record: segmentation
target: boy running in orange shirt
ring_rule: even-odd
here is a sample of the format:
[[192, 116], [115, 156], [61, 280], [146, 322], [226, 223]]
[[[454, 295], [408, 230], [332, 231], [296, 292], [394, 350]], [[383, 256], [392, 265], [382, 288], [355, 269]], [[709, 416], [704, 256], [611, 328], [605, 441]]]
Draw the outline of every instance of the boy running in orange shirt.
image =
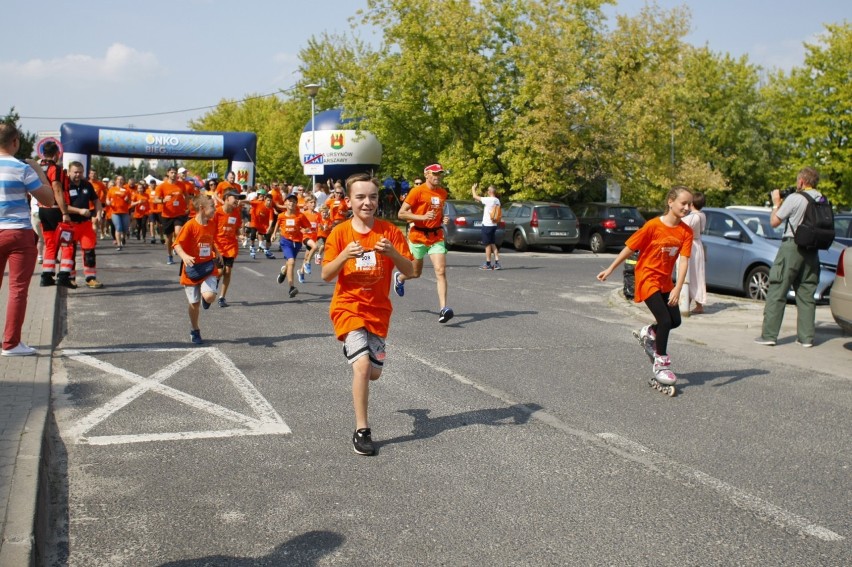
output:
[[313, 209], [316, 205], [316, 199], [312, 194], [306, 196], [304, 202], [303, 215], [310, 221], [311, 228], [303, 230], [303, 243], [307, 250], [304, 256], [303, 263], [298, 272], [298, 279], [299, 283], [304, 283], [306, 275], [310, 275], [312, 271], [311, 262], [317, 250], [318, 228], [320, 219], [320, 215]]
[[223, 204], [216, 211], [213, 222], [216, 227], [216, 246], [222, 258], [223, 273], [220, 282], [219, 296], [218, 303], [220, 308], [228, 307], [226, 300], [226, 294], [229, 287], [233, 266], [239, 251], [238, 235], [242, 222], [241, 203], [247, 196], [232, 190], [226, 190], [222, 196]]
[[250, 202], [250, 221], [248, 235], [250, 246], [250, 254], [252, 259], [256, 259], [256, 240], [260, 239], [260, 247], [264, 250], [265, 254], [268, 259], [276, 259], [270, 248], [270, 240], [268, 236], [278, 214], [274, 208], [272, 196], [261, 190], [258, 194], [258, 198]]
[[302, 245], [302, 235], [303, 229], [310, 229], [310, 223], [303, 213], [297, 210], [297, 197], [293, 195], [288, 195], [285, 200], [285, 211], [277, 216], [276, 229], [280, 234], [280, 244], [285, 261], [277, 278], [278, 283], [283, 284], [285, 276], [289, 284], [289, 297], [293, 298], [298, 294], [298, 290], [294, 285], [294, 266], [296, 257]]
[[[196, 215], [185, 224], [175, 238], [174, 251], [183, 262], [180, 273], [180, 282], [184, 287], [189, 304], [188, 311], [191, 325], [190, 338], [194, 344], [203, 344], [198, 323], [200, 310], [199, 302], [206, 310], [216, 298], [218, 270], [216, 266], [219, 255], [215, 243], [215, 225], [212, 221], [215, 211], [212, 199], [204, 194], [194, 197], [193, 204]], [[198, 270], [202, 272], [192, 279], [187, 273], [187, 270]], [[203, 269], [206, 265], [210, 271], [206, 273]]]
[[344, 352], [353, 370], [352, 389], [356, 428], [352, 439], [354, 452], [363, 455], [375, 454], [368, 417], [369, 383], [381, 376], [385, 358], [385, 341], [389, 329], [392, 306], [389, 296], [392, 274], [395, 269], [408, 276], [413, 274], [414, 268], [404, 235], [392, 223], [375, 218], [378, 206], [379, 182], [368, 174], [355, 174], [347, 179], [348, 201], [354, 213], [352, 219], [344, 222], [333, 229], [326, 242], [326, 251], [322, 269], [322, 280], [327, 281], [337, 280], [330, 307], [330, 315], [337, 338], [344, 343]]

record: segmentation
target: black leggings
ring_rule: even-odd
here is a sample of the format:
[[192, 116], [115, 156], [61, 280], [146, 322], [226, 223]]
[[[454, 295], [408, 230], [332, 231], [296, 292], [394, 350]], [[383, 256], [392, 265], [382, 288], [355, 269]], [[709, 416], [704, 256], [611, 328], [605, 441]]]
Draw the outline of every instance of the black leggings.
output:
[[651, 326], [655, 332], [655, 349], [657, 354], [662, 355], [667, 355], [667, 345], [670, 331], [680, 326], [681, 322], [681, 317], [679, 307], [677, 304], [673, 306], [668, 305], [669, 293], [664, 294], [659, 290], [645, 300], [645, 303], [656, 319], [657, 323]]

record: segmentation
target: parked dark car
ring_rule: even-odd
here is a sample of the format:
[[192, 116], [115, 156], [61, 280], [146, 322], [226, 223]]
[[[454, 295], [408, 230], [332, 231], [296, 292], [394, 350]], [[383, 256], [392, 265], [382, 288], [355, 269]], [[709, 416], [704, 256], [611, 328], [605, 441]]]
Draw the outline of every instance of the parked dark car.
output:
[[644, 224], [645, 220], [636, 207], [614, 203], [605, 203], [595, 202], [581, 204], [574, 207], [578, 219], [580, 234], [579, 246], [588, 247], [593, 253], [602, 253], [608, 248], [616, 247], [623, 248], [626, 240]]
[[852, 246], [852, 213], [841, 213], [834, 216], [835, 241], [844, 246]]
[[[444, 227], [445, 242], [448, 248], [459, 246], [476, 246], [483, 248], [481, 241], [481, 233], [484, 210], [484, 206], [478, 202], [470, 200], [447, 200], [444, 206], [444, 214], [448, 219], [448, 223]], [[495, 235], [495, 241], [499, 249], [502, 244], [505, 231], [505, 224], [502, 220], [498, 225]]]
[[504, 208], [503, 219], [505, 226], [504, 242], [511, 244], [519, 251], [526, 251], [529, 247], [550, 246], [558, 246], [565, 252], [573, 252], [579, 240], [579, 232], [576, 216], [569, 206], [558, 203], [538, 201], [512, 202], [508, 207]]
[[[773, 228], [770, 224], [770, 209], [755, 207], [730, 207], [725, 209], [709, 208], [701, 209], [707, 217], [707, 224], [702, 236], [706, 259], [705, 270], [707, 286], [739, 291], [752, 299], [765, 300], [769, 282], [769, 272], [781, 243], [784, 225]], [[842, 246], [836, 243], [829, 250], [819, 250], [820, 276], [814, 298], [821, 303], [828, 300]], [[795, 299], [792, 289], [788, 292], [788, 299]]]

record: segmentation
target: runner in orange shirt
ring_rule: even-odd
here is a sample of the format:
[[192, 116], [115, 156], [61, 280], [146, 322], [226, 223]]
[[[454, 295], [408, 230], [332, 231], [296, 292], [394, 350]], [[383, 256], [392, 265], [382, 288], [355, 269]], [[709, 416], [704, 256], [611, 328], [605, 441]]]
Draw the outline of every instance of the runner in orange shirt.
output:
[[[105, 203], [107, 191], [107, 187], [105, 183], [98, 178], [98, 174], [94, 169], [90, 169], [88, 176], [89, 183], [93, 186], [96, 195], [101, 204]], [[97, 238], [102, 234], [103, 216], [102, 211], [101, 214], [92, 215], [92, 221], [96, 236]]]
[[305, 203], [302, 212], [305, 217], [310, 223], [310, 229], [303, 229], [302, 242], [306, 249], [302, 265], [299, 269], [297, 273], [299, 283], [304, 283], [306, 275], [310, 275], [312, 271], [311, 264], [312, 259], [316, 251], [318, 235], [318, 228], [320, 216], [314, 209], [316, 202], [316, 198], [312, 195], [305, 196]]
[[133, 197], [132, 206], [133, 230], [137, 240], [146, 240], [146, 227], [148, 218], [150, 211], [150, 206], [149, 199], [145, 190], [144, 185], [139, 184]]
[[167, 178], [157, 188], [157, 196], [154, 202], [162, 205], [162, 225], [168, 257], [167, 264], [171, 265], [175, 263], [172, 255], [173, 243], [179, 234], [182, 227], [188, 220], [188, 208], [187, 199], [182, 183], [178, 184], [176, 168], [172, 166], [167, 169]]
[[408, 276], [413, 275], [414, 269], [404, 236], [394, 224], [375, 217], [378, 206], [379, 182], [368, 174], [357, 174], [347, 178], [348, 199], [354, 213], [352, 219], [342, 223], [333, 229], [326, 242], [326, 253], [322, 269], [322, 280], [327, 281], [337, 280], [329, 311], [336, 337], [344, 343], [344, 353], [353, 369], [352, 391], [355, 420], [355, 431], [352, 438], [353, 448], [357, 454], [370, 455], [375, 453], [368, 418], [369, 383], [381, 376], [385, 359], [385, 342], [389, 329], [392, 306], [389, 296], [393, 269]]
[[431, 164], [424, 169], [426, 182], [412, 189], [407, 195], [400, 208], [398, 215], [398, 219], [411, 223], [408, 235], [409, 246], [414, 257], [414, 275], [409, 277], [402, 274], [394, 274], [394, 289], [396, 294], [401, 297], [405, 294], [404, 281], [421, 277], [424, 257], [428, 254], [432, 263], [437, 283], [437, 292], [440, 310], [438, 322], [443, 324], [453, 318], [454, 312], [447, 304], [448, 285], [446, 275], [446, 259], [447, 249], [444, 241], [443, 226], [449, 221], [443, 214], [443, 207], [449, 193], [441, 186], [444, 170], [440, 164]]
[[130, 216], [129, 212], [132, 199], [132, 193], [124, 184], [124, 179], [121, 175], [115, 177], [115, 186], [109, 189], [107, 195], [107, 202], [109, 206], [111, 214], [111, 220], [115, 230], [115, 238], [116, 250], [121, 251], [126, 243], [126, 236], [129, 231], [130, 220]]
[[298, 294], [298, 290], [294, 285], [294, 267], [295, 261], [302, 244], [302, 235], [303, 229], [311, 229], [310, 223], [303, 213], [297, 210], [297, 199], [295, 195], [289, 195], [285, 200], [286, 210], [278, 215], [275, 226], [280, 235], [280, 244], [285, 260], [285, 264], [281, 269], [277, 279], [278, 283], [283, 284], [285, 277], [289, 283], [289, 297], [293, 298]]
[[162, 203], [156, 202], [157, 198], [157, 186], [156, 181], [152, 179], [149, 183], [146, 192], [148, 199], [150, 209], [148, 219], [148, 229], [151, 236], [150, 244], [155, 244], [157, 235], [159, 235], [161, 242], [165, 244], [165, 239], [162, 230], [162, 225], [161, 216], [163, 207]]
[[[206, 310], [216, 298], [218, 270], [216, 266], [219, 256], [215, 243], [215, 225], [211, 222], [216, 210], [212, 200], [209, 196], [200, 195], [195, 198], [194, 206], [197, 212], [195, 216], [186, 223], [175, 238], [174, 251], [183, 261], [180, 272], [180, 282], [184, 287], [189, 304], [188, 311], [191, 325], [190, 338], [194, 344], [203, 344], [198, 323], [200, 313], [199, 302]], [[192, 273], [188, 274], [186, 270], [196, 270], [201, 272], [194, 277]], [[206, 266], [210, 271], [202, 270]]]
[[260, 240], [260, 247], [264, 252], [268, 259], [276, 259], [270, 248], [270, 241], [268, 235], [273, 229], [277, 215], [273, 204], [272, 197], [266, 191], [262, 190], [258, 192], [258, 198], [249, 203], [250, 209], [250, 219], [248, 235], [250, 246], [250, 254], [252, 259], [256, 258], [256, 249], [255, 244], [259, 237]]
[[238, 232], [242, 224], [241, 204], [246, 196], [233, 190], [227, 190], [223, 195], [223, 205], [218, 207], [212, 221], [216, 228], [215, 242], [222, 259], [223, 272], [220, 281], [218, 304], [220, 308], [228, 307], [226, 299], [226, 294], [229, 287], [233, 266], [239, 251]]
[[226, 180], [220, 182], [216, 185], [215, 192], [215, 198], [221, 205], [224, 201], [224, 195], [226, 191], [232, 190], [238, 194], [242, 194], [242, 187], [235, 182], [236, 176], [235, 171], [229, 171], [226, 175]]

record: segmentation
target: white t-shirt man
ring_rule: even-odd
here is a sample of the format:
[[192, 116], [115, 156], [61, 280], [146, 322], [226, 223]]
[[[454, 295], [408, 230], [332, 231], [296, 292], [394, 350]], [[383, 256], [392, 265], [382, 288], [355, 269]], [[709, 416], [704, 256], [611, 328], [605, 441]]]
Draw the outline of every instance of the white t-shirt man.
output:
[[500, 206], [500, 202], [498, 198], [494, 197], [489, 197], [481, 197], [480, 201], [484, 207], [483, 217], [482, 222], [483, 226], [489, 227], [492, 226], [496, 226], [496, 223], [491, 220], [491, 215], [494, 208]]

